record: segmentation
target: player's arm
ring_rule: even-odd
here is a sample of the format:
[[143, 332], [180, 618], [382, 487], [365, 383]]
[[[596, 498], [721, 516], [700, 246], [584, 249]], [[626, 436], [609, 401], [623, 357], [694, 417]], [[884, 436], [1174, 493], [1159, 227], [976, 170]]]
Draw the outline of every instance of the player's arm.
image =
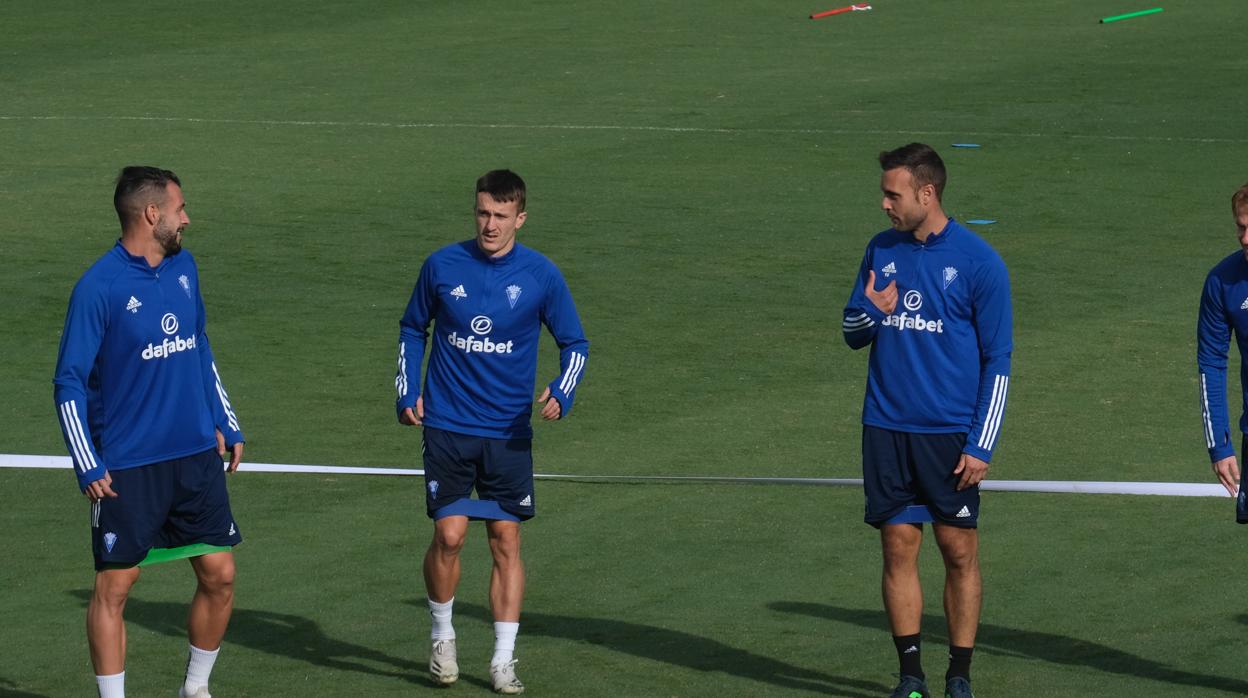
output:
[[433, 269], [430, 260], [425, 261], [400, 324], [398, 362], [395, 380], [396, 397], [396, 414], [401, 424], [418, 427], [422, 422], [424, 414], [421, 392], [421, 373], [428, 336], [428, 327], [436, 313], [437, 295]]
[[963, 451], [963, 456], [955, 473], [960, 475], [959, 490], [978, 483], [985, 475], [1000, 434], [1006, 405], [1010, 379], [1012, 344], [1012, 305], [1008, 273], [1003, 261], [995, 255], [975, 270], [973, 297], [974, 321], [980, 357], [980, 374], [974, 418]]
[[1232, 327], [1223, 302], [1220, 281], [1212, 272], [1207, 278], [1201, 296], [1197, 326], [1197, 357], [1202, 425], [1209, 456], [1216, 476], [1231, 494], [1235, 495], [1240, 474], [1229, 427], [1229, 410], [1226, 396], [1227, 366]]
[[547, 420], [556, 420], [568, 415], [572, 409], [577, 387], [583, 378], [587, 363], [589, 343], [586, 338], [570, 292], [562, 275], [556, 272], [549, 281], [541, 313], [541, 320], [550, 332], [560, 350], [560, 375], [548, 384], [537, 401], [543, 404], [540, 415]]
[[871, 251], [869, 247], [862, 261], [848, 302], [843, 311], [843, 336], [846, 343], [853, 349], [860, 349], [872, 343], [884, 318], [894, 311], [897, 300], [897, 292], [895, 279], [877, 291], [878, 283], [871, 265]]
[[89, 401], [87, 397], [87, 382], [100, 350], [107, 325], [107, 308], [104, 294], [84, 280], [76, 286], [70, 300], [58, 355], [54, 378], [54, 399], [63, 436], [72, 461], [79, 488], [93, 501], [106, 497], [117, 497], [110, 487], [111, 479], [95, 448], [90, 428]]
[[245, 440], [238, 418], [225, 388], [215, 361], [206, 332], [206, 310], [196, 282], [195, 298], [197, 309], [196, 336], [196, 346], [201, 365], [201, 380], [203, 381], [204, 393], [217, 433], [217, 451], [224, 459], [228, 450], [230, 461], [227, 472], [235, 472], [241, 461]]

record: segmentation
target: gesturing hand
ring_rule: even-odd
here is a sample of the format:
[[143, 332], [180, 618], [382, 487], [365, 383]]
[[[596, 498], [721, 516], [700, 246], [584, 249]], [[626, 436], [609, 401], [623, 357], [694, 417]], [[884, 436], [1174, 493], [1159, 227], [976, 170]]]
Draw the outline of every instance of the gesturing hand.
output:
[[424, 416], [423, 399], [423, 395], [417, 398], [415, 409], [410, 408], [406, 408], [400, 418], [400, 422], [405, 425], [412, 426], [422, 426]]
[[988, 471], [990, 464], [976, 457], [962, 453], [958, 465], [953, 474], [961, 476], [955, 490], [960, 491], [978, 484], [984, 479]]
[[875, 291], [875, 277], [874, 270], [869, 270], [869, 276], [865, 286], [865, 294], [870, 301], [881, 311], [886, 314], [890, 314], [894, 311], [897, 304], [898, 297], [898, 293], [895, 280], [891, 281], [882, 291]]
[[242, 441], [237, 443], [227, 449], [224, 436], [220, 430], [216, 430], [217, 451], [220, 457], [224, 460], [228, 451], [230, 454], [229, 464], [226, 469], [228, 473], [233, 473], [237, 470], [242, 457], [244, 445]]
[[538, 399], [538, 403], [543, 405], [541, 415], [544, 420], [551, 421], [557, 420], [561, 417], [562, 409], [561, 405], [558, 400], [551, 395], [550, 387], [547, 387]]
[[1220, 482], [1232, 496], [1236, 496], [1240, 477], [1240, 469], [1235, 456], [1231, 455], [1212, 464], [1213, 471]]
[[105, 498], [115, 498], [119, 496], [111, 487], [112, 478], [110, 473], [106, 471], [104, 477], [89, 484], [83, 491], [90, 501], [97, 502]]

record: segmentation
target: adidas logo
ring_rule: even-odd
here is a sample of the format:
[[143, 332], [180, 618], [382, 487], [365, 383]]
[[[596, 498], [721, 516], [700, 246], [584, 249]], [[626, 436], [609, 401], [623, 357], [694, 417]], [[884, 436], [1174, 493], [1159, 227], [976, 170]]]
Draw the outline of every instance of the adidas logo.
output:
[[531, 495], [527, 495], [519, 502], [519, 506], [527, 507], [532, 506], [532, 502]]
[[919, 651], [918, 646], [912, 645], [905, 650], [904, 650], [903, 654], [907, 654], [914, 653]]
[[131, 296], [126, 306], [126, 310], [130, 311], [133, 314], [137, 314], [137, 309], [143, 305], [135, 296]]
[[467, 294], [465, 290], [463, 285], [461, 284], [451, 291], [450, 295], [455, 297], [458, 299], [466, 298]]
[[1245, 298], [1244, 302], [1241, 304], [1240, 309], [1243, 310], [1248, 310], [1248, 298]]
[[889, 262], [882, 270], [883, 274], [887, 277], [898, 272], [896, 272], [895, 262]]
[[955, 516], [958, 518], [968, 518], [972, 515], [967, 506], [963, 506], [958, 512]]

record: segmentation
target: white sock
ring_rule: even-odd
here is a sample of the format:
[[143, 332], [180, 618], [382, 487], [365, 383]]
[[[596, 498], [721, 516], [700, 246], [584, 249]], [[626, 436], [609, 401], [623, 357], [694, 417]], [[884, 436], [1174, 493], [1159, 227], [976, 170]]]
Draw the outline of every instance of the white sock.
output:
[[452, 623], [454, 597], [448, 601], [441, 603], [428, 599], [428, 603], [432, 620], [431, 639], [438, 640], [455, 639], [456, 635]]
[[124, 687], [125, 671], [112, 675], [97, 675], [96, 678], [100, 698], [124, 698]]
[[519, 627], [519, 622], [495, 622], [494, 626], [496, 639], [493, 656], [491, 662], [491, 666], [498, 666], [512, 661]]
[[189, 644], [189, 651], [186, 674], [183, 688], [183, 692], [188, 695], [192, 694], [202, 686], [208, 685], [210, 675], [219, 652], [220, 648], [210, 651], [200, 649]]

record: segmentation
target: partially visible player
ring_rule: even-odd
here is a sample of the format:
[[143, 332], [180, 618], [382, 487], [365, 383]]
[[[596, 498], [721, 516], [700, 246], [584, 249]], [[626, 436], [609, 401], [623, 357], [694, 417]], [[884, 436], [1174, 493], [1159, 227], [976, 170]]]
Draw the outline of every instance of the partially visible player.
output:
[[900, 666], [901, 680], [893, 694], [897, 698], [926, 698], [928, 691], [920, 660], [921, 591], [917, 563], [923, 533], [921, 524], [889, 522], [910, 505], [926, 505], [934, 517], [933, 531], [947, 571], [944, 598], [950, 644], [950, 661], [946, 676], [946, 697], [971, 698], [970, 666], [980, 614], [982, 587], [978, 556], [979, 483], [985, 476], [1000, 433], [1010, 375], [1012, 317], [1008, 274], [1003, 260], [984, 240], [946, 215], [940, 202], [947, 176], [943, 162], [931, 147], [915, 143], [880, 154], [882, 208], [894, 226], [869, 242], [843, 316], [843, 338], [852, 349], [871, 346], [863, 419], [863, 465], [867, 523], [880, 529], [884, 562], [882, 590]]
[[[1240, 484], [1240, 468], [1236, 458], [1229, 428], [1229, 408], [1226, 395], [1228, 354], [1232, 330], [1242, 359], [1248, 356], [1248, 183], [1232, 194], [1231, 205], [1240, 249], [1217, 264], [1207, 276], [1200, 301], [1197, 328], [1197, 361], [1199, 372], [1203, 430], [1213, 470], [1219, 481], [1231, 495], [1237, 495], [1237, 522], [1248, 523], [1248, 497]], [[1241, 435], [1248, 435], [1248, 361], [1241, 365], [1240, 380], [1244, 411], [1239, 423]], [[1244, 436], [1241, 446], [1248, 449], [1248, 436]]]
[[[205, 331], [205, 312], [195, 260], [181, 248], [182, 232], [190, 223], [179, 178], [170, 170], [135, 166], [122, 169], [113, 198], [122, 229], [121, 239], [82, 276], [70, 299], [54, 380], [54, 398], [79, 487], [90, 501], [90, 524], [96, 576], [87, 616], [87, 636], [101, 698], [124, 697], [126, 634], [122, 613], [130, 590], [139, 577], [139, 564], [152, 547], [173, 548], [199, 543], [232, 547], [243, 540], [230, 509], [221, 459], [230, 450], [230, 473], [238, 467], [243, 451], [243, 435], [216, 368]], [[232, 611], [235, 566], [231, 551], [219, 551], [189, 559], [198, 581], [188, 617], [189, 658], [180, 697], [209, 698], [207, 683]]]
[[[460, 556], [471, 511], [464, 508], [475, 488], [480, 499], [493, 502], [498, 512], [486, 524], [493, 561], [490, 592], [496, 639], [489, 670], [496, 693], [520, 694], [525, 688], [516, 676], [514, 654], [525, 581], [520, 551], [520, 522], [535, 515], [530, 423], [541, 328], [545, 324], [560, 349], [560, 373], [538, 396], [543, 420], [558, 420], [570, 413], [577, 386], [585, 372], [588, 344], [566, 283], [557, 267], [543, 255], [516, 242], [516, 233], [526, 221], [526, 187], [522, 179], [510, 170], [493, 170], [476, 182], [476, 238], [436, 250], [424, 263], [401, 324], [396, 407], [401, 424], [423, 427], [427, 514], [434, 520], [433, 537], [423, 567], [433, 625], [430, 670], [436, 683], [453, 684], [460, 675], [451, 610], [460, 576]], [[432, 333], [433, 339], [423, 394], [419, 391], [426, 341]]]

